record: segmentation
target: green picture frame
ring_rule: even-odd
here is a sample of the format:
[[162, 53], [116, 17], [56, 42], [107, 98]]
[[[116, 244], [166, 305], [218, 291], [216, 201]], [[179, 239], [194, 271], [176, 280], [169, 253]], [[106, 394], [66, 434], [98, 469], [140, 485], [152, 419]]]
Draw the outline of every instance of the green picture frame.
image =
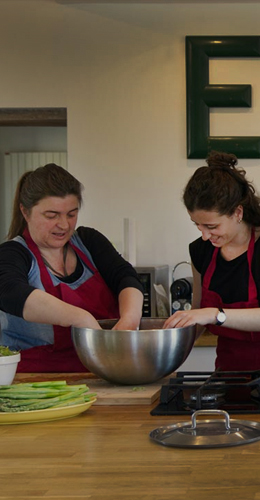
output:
[[205, 158], [211, 150], [223, 151], [235, 154], [239, 158], [260, 158], [260, 136], [210, 136], [210, 107], [251, 107], [252, 99], [251, 84], [237, 85], [209, 85], [209, 59], [215, 57], [251, 58], [260, 57], [260, 36], [187, 36], [185, 48], [186, 54], [186, 95], [187, 117], [187, 158]]

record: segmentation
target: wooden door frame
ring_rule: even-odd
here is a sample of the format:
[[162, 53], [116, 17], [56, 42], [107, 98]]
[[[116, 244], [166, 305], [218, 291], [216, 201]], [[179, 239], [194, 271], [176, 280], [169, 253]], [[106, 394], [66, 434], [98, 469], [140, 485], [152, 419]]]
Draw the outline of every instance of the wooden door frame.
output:
[[0, 126], [40, 126], [63, 127], [67, 126], [67, 108], [0, 108]]

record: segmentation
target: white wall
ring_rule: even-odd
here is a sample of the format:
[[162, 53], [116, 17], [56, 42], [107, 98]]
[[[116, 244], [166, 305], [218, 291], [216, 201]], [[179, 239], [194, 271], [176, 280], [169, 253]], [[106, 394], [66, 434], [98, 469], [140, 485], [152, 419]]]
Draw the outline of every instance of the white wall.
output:
[[[67, 6], [45, 0], [0, 0], [0, 59], [1, 67], [0, 90], [0, 107], [66, 107], [68, 112], [67, 137], [69, 168], [85, 185], [85, 200], [79, 223], [93, 226], [105, 233], [115, 244], [119, 250], [123, 251], [123, 217], [132, 217], [136, 220], [137, 240], [137, 265], [168, 264], [173, 267], [179, 260], [188, 259], [188, 243], [199, 234], [191, 223], [181, 202], [182, 190], [187, 180], [203, 160], [186, 160], [185, 39], [185, 35], [259, 35], [260, 5], [256, 4], [152, 4]], [[248, 135], [260, 135], [260, 60], [213, 60], [210, 66], [211, 83], [251, 83], [253, 87], [253, 108], [248, 110], [225, 110], [211, 113], [212, 134]], [[260, 160], [244, 160], [239, 163], [247, 168], [249, 176], [260, 189]]]

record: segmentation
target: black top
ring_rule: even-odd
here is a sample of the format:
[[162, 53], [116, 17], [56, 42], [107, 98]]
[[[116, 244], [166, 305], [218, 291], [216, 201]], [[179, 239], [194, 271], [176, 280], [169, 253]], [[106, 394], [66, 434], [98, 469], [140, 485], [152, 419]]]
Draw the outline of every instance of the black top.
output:
[[[32, 256], [28, 249], [18, 242], [11, 240], [0, 245], [0, 309], [16, 316], [23, 317], [23, 312], [24, 304], [28, 296], [36, 288], [28, 284], [28, 275], [32, 261]], [[107, 238], [98, 231], [92, 228], [84, 227], [78, 227], [77, 232], [83, 243], [90, 253], [94, 263], [100, 274], [110, 289], [117, 295], [125, 288], [130, 287], [136, 288], [143, 292], [142, 285], [134, 268], [120, 255]], [[77, 280], [80, 276], [82, 272], [82, 265], [79, 259], [78, 260], [76, 271], [69, 276], [61, 280], [67, 283], [71, 283]]]
[[[216, 292], [221, 296], [222, 300], [226, 304], [248, 300], [248, 291], [249, 269], [247, 259], [247, 252], [230, 261], [226, 261], [221, 255], [220, 250], [218, 253], [215, 272], [212, 277], [209, 289]], [[189, 247], [191, 260], [196, 270], [200, 273], [203, 278], [211, 260], [215, 247], [208, 241], [203, 241], [201, 237], [191, 243]], [[260, 238], [255, 243], [253, 259], [252, 260], [252, 274], [257, 288], [259, 304], [260, 302]]]

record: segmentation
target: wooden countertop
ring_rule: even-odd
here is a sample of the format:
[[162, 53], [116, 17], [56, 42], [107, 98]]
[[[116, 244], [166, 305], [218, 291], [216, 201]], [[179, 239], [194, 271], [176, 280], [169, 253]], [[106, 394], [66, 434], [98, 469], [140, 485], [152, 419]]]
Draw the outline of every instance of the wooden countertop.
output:
[[[260, 441], [246, 445], [224, 448], [198, 450], [169, 448], [158, 445], [149, 439], [149, 432], [158, 426], [189, 420], [186, 416], [159, 417], [150, 415], [151, 405], [145, 406], [93, 406], [86, 412], [76, 417], [50, 422], [0, 426], [1, 445], [0, 462], [1, 485], [0, 490], [0, 500], [75, 500], [79, 499], [102, 500], [220, 500], [260, 500], [260, 482], [259, 475]], [[231, 416], [238, 419], [260, 421], [260, 415]]]
[[194, 347], [216, 347], [217, 345], [217, 336], [211, 333], [206, 329], [195, 342]]

